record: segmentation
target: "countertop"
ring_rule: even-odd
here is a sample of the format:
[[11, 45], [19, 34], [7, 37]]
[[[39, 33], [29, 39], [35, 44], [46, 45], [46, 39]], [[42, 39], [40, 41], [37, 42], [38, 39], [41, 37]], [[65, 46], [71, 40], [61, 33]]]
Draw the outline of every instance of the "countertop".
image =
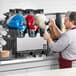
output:
[[71, 68], [67, 69], [63, 69], [51, 70], [41, 71], [33, 72], [28, 72], [30, 73], [26, 72], [28, 73], [22, 72], [18, 72], [17, 74], [17, 72], [13, 74], [0, 74], [2, 76], [76, 76], [76, 68]]
[[37, 57], [30, 57], [26, 58], [16, 59], [4, 61], [0, 61], [0, 65], [7, 64], [19, 63], [26, 62], [37, 61], [42, 60], [46, 60], [51, 59], [49, 60], [54, 59], [58, 59], [58, 54], [50, 54], [52, 55], [45, 57], [47, 56]]

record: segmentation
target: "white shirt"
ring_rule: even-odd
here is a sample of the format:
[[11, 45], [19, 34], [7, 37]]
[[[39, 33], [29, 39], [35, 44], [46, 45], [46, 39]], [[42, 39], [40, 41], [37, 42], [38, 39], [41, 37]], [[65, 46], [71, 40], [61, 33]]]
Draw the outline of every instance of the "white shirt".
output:
[[61, 35], [59, 39], [55, 42], [50, 43], [49, 46], [52, 52], [53, 51], [58, 52], [62, 52], [63, 59], [64, 58], [70, 60], [75, 60], [76, 58], [76, 29], [72, 29], [74, 30], [69, 30]]

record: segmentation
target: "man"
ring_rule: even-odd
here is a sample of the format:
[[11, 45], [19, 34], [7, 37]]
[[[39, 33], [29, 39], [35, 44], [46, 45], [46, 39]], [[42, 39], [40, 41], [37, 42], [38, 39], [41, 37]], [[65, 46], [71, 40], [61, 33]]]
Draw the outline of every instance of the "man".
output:
[[[55, 43], [49, 33], [45, 33], [44, 35], [44, 39], [48, 41], [49, 46], [51, 50], [51, 51], [60, 52], [59, 60], [59, 64], [60, 68], [70, 68], [74, 65], [72, 64], [75, 60], [76, 62], [76, 12], [69, 12], [71, 13], [67, 13], [65, 17], [64, 22], [65, 28], [68, 30], [64, 33], [60, 33], [60, 35], [58, 35], [58, 39]], [[51, 25], [50, 26], [56, 27], [55, 23], [51, 18], [50, 21]]]

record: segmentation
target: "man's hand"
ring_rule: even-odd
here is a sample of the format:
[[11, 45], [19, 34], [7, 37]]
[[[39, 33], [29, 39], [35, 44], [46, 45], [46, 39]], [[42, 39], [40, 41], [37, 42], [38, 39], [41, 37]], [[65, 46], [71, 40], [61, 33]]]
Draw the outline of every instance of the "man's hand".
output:
[[55, 20], [51, 18], [49, 20], [51, 26], [54, 25], [52, 26], [56, 25], [55, 22]]

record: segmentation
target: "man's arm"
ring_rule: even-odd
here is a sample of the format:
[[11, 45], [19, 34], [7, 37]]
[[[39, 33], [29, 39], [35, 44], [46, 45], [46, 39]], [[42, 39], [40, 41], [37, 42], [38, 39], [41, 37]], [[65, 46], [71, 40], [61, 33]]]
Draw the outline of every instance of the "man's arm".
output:
[[50, 48], [52, 50], [50, 51], [60, 52], [65, 50], [70, 44], [70, 40], [68, 36], [66, 35], [68, 34], [64, 34], [55, 42], [50, 39], [47, 40]]
[[54, 20], [53, 19], [49, 19], [50, 23], [50, 29], [51, 33], [50, 34], [53, 40], [58, 39], [62, 33], [62, 32], [56, 25]]

